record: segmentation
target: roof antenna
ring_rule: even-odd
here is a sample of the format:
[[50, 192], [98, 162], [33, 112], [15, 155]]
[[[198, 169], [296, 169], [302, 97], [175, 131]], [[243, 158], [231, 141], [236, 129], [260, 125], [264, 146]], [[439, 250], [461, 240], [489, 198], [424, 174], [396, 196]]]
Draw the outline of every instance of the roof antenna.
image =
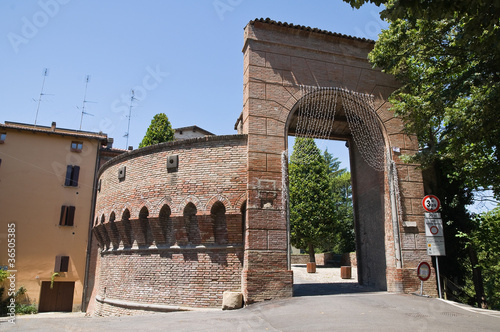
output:
[[127, 131], [123, 137], [125, 137], [127, 138], [126, 143], [126, 147], [124, 148], [128, 149], [129, 134], [130, 130], [131, 113], [133, 105], [133, 101], [138, 99], [134, 97], [134, 90], [131, 90], [130, 104], [129, 107], [128, 123], [128, 127]]
[[43, 91], [44, 87], [45, 79], [48, 75], [48, 70], [46, 67], [44, 70], [43, 76], [43, 80], [41, 90], [39, 97], [38, 102], [35, 119], [34, 124], [35, 128], [36, 127], [38, 114], [41, 100], [43, 95], [44, 95]]
[[94, 103], [96, 102], [87, 101], [86, 98], [88, 84], [90, 79], [90, 75], [87, 75], [86, 78], [85, 88], [84, 97], [81, 110], [81, 118], [79, 130], [81, 131], [83, 119], [83, 116], [86, 115], [94, 116], [93, 114], [86, 112], [85, 111], [85, 104], [88, 102]]

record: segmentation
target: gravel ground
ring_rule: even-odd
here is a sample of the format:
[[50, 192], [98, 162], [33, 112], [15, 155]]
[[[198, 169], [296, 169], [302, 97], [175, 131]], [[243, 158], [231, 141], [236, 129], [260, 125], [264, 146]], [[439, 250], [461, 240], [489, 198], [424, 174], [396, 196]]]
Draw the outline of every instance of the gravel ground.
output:
[[372, 292], [377, 290], [372, 288], [358, 284], [357, 275], [357, 269], [354, 267], [351, 268], [351, 279], [341, 279], [340, 274], [341, 268], [329, 267], [317, 267], [316, 273], [307, 273], [306, 265], [300, 264], [294, 264], [292, 266], [294, 282], [293, 293], [295, 297], [326, 295], [351, 294], [366, 292]]
[[306, 266], [305, 264], [293, 264], [292, 269], [294, 273], [294, 284], [326, 283], [358, 283], [357, 276], [357, 268], [352, 266], [351, 271], [351, 279], [342, 279], [340, 276], [340, 268], [332, 267], [317, 267], [316, 273], [307, 273]]

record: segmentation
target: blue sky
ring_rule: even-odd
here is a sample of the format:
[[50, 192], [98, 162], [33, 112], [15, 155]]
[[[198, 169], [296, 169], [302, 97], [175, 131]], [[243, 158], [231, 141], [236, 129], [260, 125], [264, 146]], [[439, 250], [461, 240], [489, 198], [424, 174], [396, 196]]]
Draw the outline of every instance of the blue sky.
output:
[[150, 1], [41, 0], [37, 1], [1, 0], [0, 5], [0, 50], [2, 54], [0, 84], [0, 122], [8, 121], [34, 123], [45, 67], [48, 71], [37, 119], [38, 125], [49, 125], [55, 120], [59, 127], [79, 129], [86, 77], [90, 74], [85, 107], [85, 111], [92, 114], [83, 116], [82, 130], [102, 131], [114, 138], [116, 147], [126, 148], [127, 117], [130, 92], [133, 88], [137, 99], [132, 110], [129, 144], [137, 148], [154, 114], [165, 112], [174, 127], [197, 125], [216, 134], [234, 134], [234, 124], [242, 109], [243, 69], [243, 28], [251, 19], [268, 17], [275, 20], [319, 28], [335, 32], [374, 39], [386, 24], [378, 18], [379, 9], [375, 6], [365, 6], [360, 10], [354, 10], [343, 1], [281, 1], [227, 0], [187, 1]]
[[[34, 123], [45, 67], [48, 71], [36, 124], [49, 126], [54, 120], [60, 128], [79, 129], [86, 77], [90, 75], [86, 98], [85, 111], [93, 115], [84, 115], [82, 130], [104, 132], [115, 139], [115, 147], [127, 148], [126, 138], [130, 92], [134, 89], [136, 99], [132, 112], [128, 144], [137, 147], [154, 115], [161, 112], [166, 113], [174, 128], [195, 125], [219, 135], [234, 134], [234, 124], [242, 109], [243, 69], [243, 29], [250, 20], [269, 17], [273, 20], [308, 26], [359, 37], [374, 39], [387, 24], [379, 19], [379, 8], [373, 5], [365, 5], [357, 11], [341, 0], [317, 1], [279, 0], [208, 0], [204, 1], [136, 0], [1, 0], [0, 5], [0, 122], [8, 121]], [[342, 167], [349, 167], [347, 150], [343, 142], [319, 141], [318, 145], [322, 150], [326, 148], [342, 161]]]

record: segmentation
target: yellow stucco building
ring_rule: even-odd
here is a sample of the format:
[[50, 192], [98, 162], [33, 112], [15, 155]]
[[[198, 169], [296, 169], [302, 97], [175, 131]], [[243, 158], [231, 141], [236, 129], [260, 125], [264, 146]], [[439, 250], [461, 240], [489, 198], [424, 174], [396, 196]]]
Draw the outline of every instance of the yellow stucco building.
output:
[[85, 290], [84, 284], [88, 249], [89, 224], [92, 217], [95, 176], [99, 166], [99, 149], [108, 142], [105, 134], [56, 128], [55, 122], [51, 127], [38, 126], [9, 122], [0, 125], [0, 268], [9, 270], [15, 277], [16, 288], [25, 287], [30, 300], [38, 305], [39, 311], [80, 311]]

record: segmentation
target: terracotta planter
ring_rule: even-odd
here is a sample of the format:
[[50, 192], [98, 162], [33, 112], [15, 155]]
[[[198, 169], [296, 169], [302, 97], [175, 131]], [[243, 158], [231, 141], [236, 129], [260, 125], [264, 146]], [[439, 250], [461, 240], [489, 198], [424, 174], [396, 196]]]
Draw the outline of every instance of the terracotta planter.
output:
[[351, 279], [351, 266], [341, 266], [341, 278], [344, 279]]
[[316, 273], [316, 263], [312, 262], [308, 262], [310, 263], [307, 263], [307, 272], [310, 273]]

